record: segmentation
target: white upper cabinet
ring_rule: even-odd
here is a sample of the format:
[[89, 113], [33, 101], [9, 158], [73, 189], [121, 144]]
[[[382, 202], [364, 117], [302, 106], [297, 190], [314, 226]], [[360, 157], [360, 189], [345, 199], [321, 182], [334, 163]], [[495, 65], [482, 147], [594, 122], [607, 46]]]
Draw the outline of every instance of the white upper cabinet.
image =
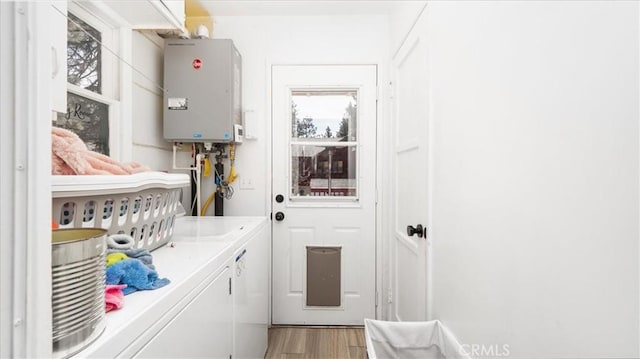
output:
[[186, 31], [184, 26], [185, 18], [185, 0], [155, 0], [133, 1], [111, 0], [104, 0], [103, 3], [119, 15], [130, 24], [133, 29], [174, 29]]
[[62, 113], [67, 112], [67, 20], [66, 16], [67, 12], [67, 1], [50, 1], [49, 11], [51, 15], [47, 18], [50, 22], [49, 32], [51, 49], [51, 80], [50, 84], [51, 90], [51, 110]]

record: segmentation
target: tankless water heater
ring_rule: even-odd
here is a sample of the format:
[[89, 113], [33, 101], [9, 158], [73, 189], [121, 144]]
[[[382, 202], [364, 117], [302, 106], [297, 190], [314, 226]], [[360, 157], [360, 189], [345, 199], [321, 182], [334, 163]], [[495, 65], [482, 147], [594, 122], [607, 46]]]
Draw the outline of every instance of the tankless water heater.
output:
[[164, 57], [164, 138], [171, 141], [226, 143], [234, 141], [234, 127], [241, 124], [241, 56], [230, 39], [166, 39]]

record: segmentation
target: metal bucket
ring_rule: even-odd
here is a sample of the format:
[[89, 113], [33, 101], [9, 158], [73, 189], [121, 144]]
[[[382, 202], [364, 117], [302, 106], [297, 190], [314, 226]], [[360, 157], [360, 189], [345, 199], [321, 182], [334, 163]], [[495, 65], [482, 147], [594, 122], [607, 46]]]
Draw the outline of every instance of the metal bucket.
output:
[[52, 315], [53, 319], [52, 334], [53, 352], [56, 357], [68, 357], [78, 352], [96, 339], [105, 329], [105, 270], [106, 230], [100, 229], [61, 229], [52, 231]]

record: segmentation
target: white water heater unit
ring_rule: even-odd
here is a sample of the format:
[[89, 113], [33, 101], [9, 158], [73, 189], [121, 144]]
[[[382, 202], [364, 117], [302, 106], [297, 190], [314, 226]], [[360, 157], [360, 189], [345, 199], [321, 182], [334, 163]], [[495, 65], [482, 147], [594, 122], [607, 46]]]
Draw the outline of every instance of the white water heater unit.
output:
[[234, 133], [241, 124], [241, 56], [230, 39], [166, 39], [164, 57], [164, 122], [164, 138], [173, 142], [200, 142], [227, 143], [235, 141]]

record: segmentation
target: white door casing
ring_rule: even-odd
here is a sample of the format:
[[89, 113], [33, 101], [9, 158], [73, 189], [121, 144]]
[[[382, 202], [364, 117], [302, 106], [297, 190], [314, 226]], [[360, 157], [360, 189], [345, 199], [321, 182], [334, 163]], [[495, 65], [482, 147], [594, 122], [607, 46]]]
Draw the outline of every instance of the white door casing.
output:
[[428, 255], [429, 243], [426, 236], [408, 235], [407, 226], [417, 227], [418, 223], [426, 228], [430, 224], [429, 201], [429, 110], [427, 46], [424, 21], [418, 21], [392, 60], [392, 105], [394, 128], [394, 135], [392, 157], [392, 178], [393, 182], [391, 240], [391, 278], [389, 298], [391, 302], [391, 319], [399, 321], [419, 321], [428, 319]]
[[[272, 169], [273, 257], [272, 324], [343, 325], [363, 325], [363, 318], [375, 318], [376, 255], [375, 221], [376, 138], [376, 103], [377, 69], [375, 65], [284, 65], [272, 67]], [[305, 146], [296, 145], [300, 139], [292, 137], [292, 91], [296, 93], [341, 91], [356, 94], [357, 112], [357, 123], [354, 137], [348, 136], [347, 142], [328, 142], [320, 138], [303, 139], [318, 142]], [[317, 148], [329, 149], [333, 144], [353, 153], [345, 166], [355, 170], [352, 180], [348, 180], [349, 185], [357, 188], [356, 193], [350, 192], [343, 196], [313, 196], [305, 195], [291, 177], [301, 178], [298, 172], [299, 164], [291, 159], [295, 148], [296, 159], [306, 156], [297, 152]], [[307, 305], [307, 246], [334, 247], [340, 249], [340, 305], [324, 306]], [[284, 220], [276, 220], [277, 212], [284, 214]], [[318, 156], [309, 156], [317, 167]], [[275, 201], [278, 194], [283, 196], [282, 202]], [[306, 191], [313, 192], [310, 184]], [[323, 132], [325, 128], [318, 128], [318, 132]], [[328, 187], [331, 194], [331, 179]], [[330, 166], [328, 172], [333, 173]]]

